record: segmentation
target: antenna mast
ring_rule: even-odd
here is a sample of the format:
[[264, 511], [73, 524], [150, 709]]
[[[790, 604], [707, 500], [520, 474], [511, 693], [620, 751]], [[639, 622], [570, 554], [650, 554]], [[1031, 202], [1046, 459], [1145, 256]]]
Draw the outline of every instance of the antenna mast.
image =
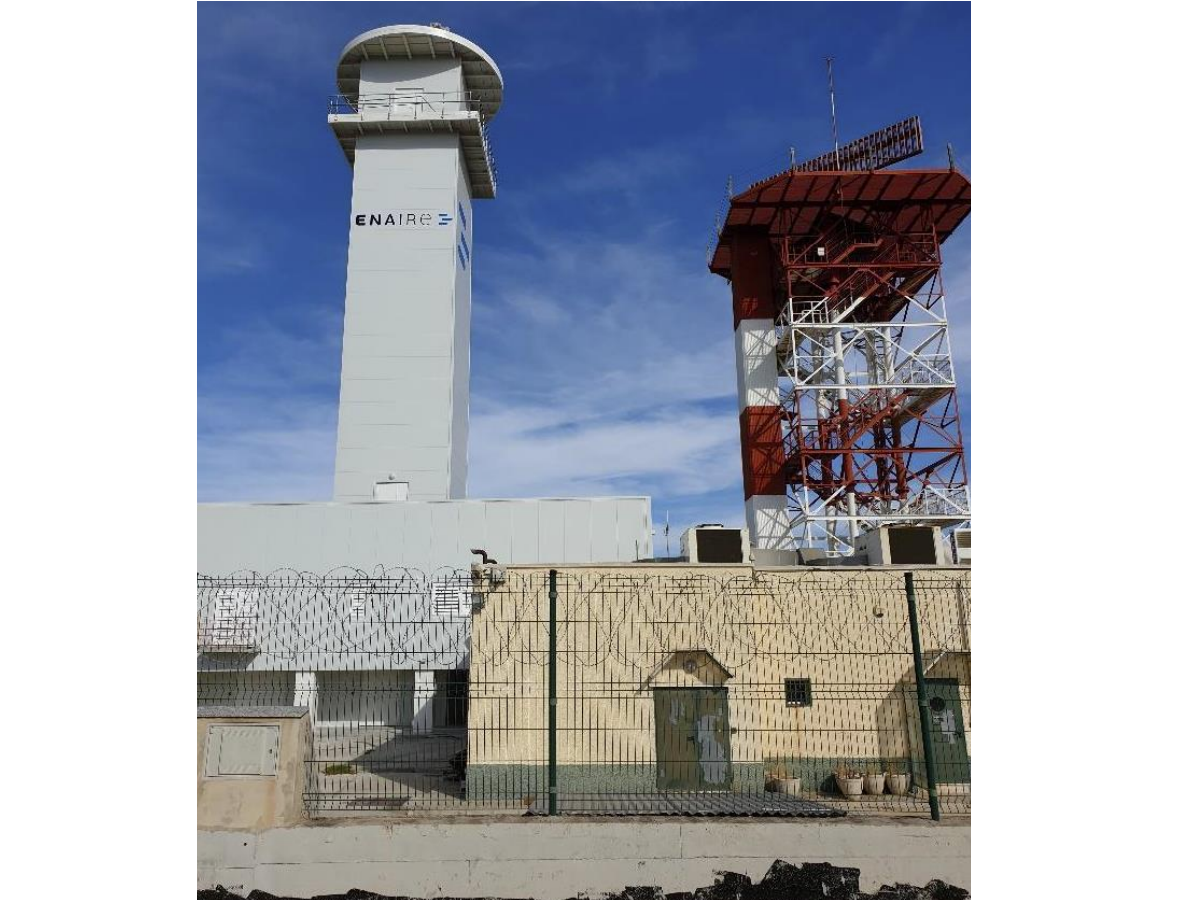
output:
[[835, 162], [837, 168], [841, 169], [837, 126], [834, 82], [833, 71], [833, 57], [825, 57], [827, 67], [831, 112], [831, 120]]

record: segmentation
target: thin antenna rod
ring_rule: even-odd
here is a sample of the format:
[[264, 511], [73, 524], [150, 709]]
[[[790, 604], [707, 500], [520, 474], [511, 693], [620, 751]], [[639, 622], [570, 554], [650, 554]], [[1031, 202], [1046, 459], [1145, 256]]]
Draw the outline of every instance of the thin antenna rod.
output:
[[835, 163], [840, 171], [840, 155], [837, 126], [834, 82], [833, 69], [833, 57], [826, 57], [829, 86], [830, 101], [831, 109], [831, 120], [833, 140], [835, 159]]

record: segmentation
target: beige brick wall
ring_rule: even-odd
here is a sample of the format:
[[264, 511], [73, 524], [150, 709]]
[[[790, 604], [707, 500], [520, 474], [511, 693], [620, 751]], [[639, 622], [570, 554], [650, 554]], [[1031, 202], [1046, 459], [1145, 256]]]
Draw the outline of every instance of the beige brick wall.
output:
[[[913, 672], [903, 570], [890, 568], [753, 570], [750, 566], [635, 566], [558, 568], [558, 758], [560, 765], [652, 762], [655, 742], [653, 688], [715, 683], [729, 690], [732, 762], [760, 762], [777, 758], [913, 758], [917, 735]], [[512, 566], [503, 585], [482, 588], [483, 601], [472, 617], [471, 764], [530, 763], [546, 759], [546, 663], [549, 568]], [[915, 569], [919, 618], [928, 676], [958, 678], [970, 741], [970, 570], [963, 568]], [[811, 678], [815, 701], [809, 708], [786, 705], [783, 684], [785, 678]], [[699, 664], [693, 674], [684, 670], [685, 651], [691, 651]]]

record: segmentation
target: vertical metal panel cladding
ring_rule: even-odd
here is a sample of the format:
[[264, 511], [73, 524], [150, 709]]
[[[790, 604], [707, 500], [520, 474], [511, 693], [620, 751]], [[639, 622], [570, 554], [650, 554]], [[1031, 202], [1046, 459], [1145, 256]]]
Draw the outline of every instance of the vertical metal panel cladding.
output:
[[512, 506], [512, 563], [533, 563], [539, 561], [539, 513], [538, 506], [531, 502], [513, 501]]
[[618, 539], [617, 554], [613, 561], [623, 561], [651, 555], [650, 536], [650, 507], [648, 498], [621, 498], [616, 501], [618, 508]]
[[766, 233], [739, 231], [732, 234], [732, 264], [731, 275], [735, 328], [744, 319], [767, 319], [774, 320], [776, 312], [774, 289], [772, 253], [770, 242]]
[[740, 418], [744, 487], [746, 499], [756, 495], [782, 495], [786, 490], [782, 473], [784, 461], [782, 429], [782, 409], [776, 407], [749, 407], [743, 411]]
[[428, 566], [431, 558], [432, 543], [431, 539], [432, 525], [431, 504], [408, 504], [409, 508], [405, 510], [404, 523], [404, 537], [406, 553], [404, 559], [390, 564], [410, 566], [423, 568]]
[[488, 551], [495, 559], [497, 551], [490, 545], [486, 514], [487, 504], [477, 501], [465, 501], [454, 505], [458, 510], [458, 530], [455, 543], [455, 558], [470, 560], [472, 548], [480, 548]]
[[226, 575], [243, 569], [266, 573], [283, 567], [322, 574], [343, 565], [365, 569], [404, 566], [428, 572], [441, 567], [467, 568], [473, 560], [469, 551], [477, 546], [502, 563], [577, 563], [630, 561], [651, 552], [648, 498], [587, 498], [330, 504], [202, 504], [198, 516], [199, 542], [198, 572], [208, 575]]
[[565, 513], [565, 503], [561, 501], [542, 501], [537, 504], [539, 521], [538, 532], [538, 561], [561, 559], [565, 561], [566, 552], [565, 531], [566, 522]]
[[792, 535], [791, 517], [788, 508], [786, 495], [756, 495], [747, 499], [745, 506], [747, 522], [752, 546], [763, 549], [794, 549], [795, 545]]
[[587, 500], [562, 500], [564, 523], [563, 540], [564, 544], [563, 561], [567, 563], [584, 563], [593, 559], [593, 512], [600, 504]]
[[618, 507], [620, 501], [600, 501], [590, 503], [591, 531], [591, 560], [596, 561], [615, 561], [620, 559], [619, 552]]
[[756, 406], [779, 406], [780, 397], [778, 383], [777, 338], [775, 324], [771, 319], [744, 319], [738, 324], [735, 335], [735, 344], [739, 401], [739, 410]]
[[476, 546], [486, 550], [497, 559], [514, 560], [513, 515], [513, 505], [509, 503], [495, 502], [482, 502], [480, 505], [483, 510], [486, 527], [485, 543]]
[[[440, 560], [463, 559], [458, 555], [460, 527], [460, 504], [456, 503], [429, 503], [431, 522], [431, 546], [428, 567], [435, 568], [448, 565]], [[460, 567], [467, 563], [459, 563]]]
[[[323, 525], [319, 546], [314, 549], [314, 557], [320, 561], [313, 571], [326, 571], [339, 565], [344, 565], [351, 558], [352, 548], [352, 536], [351, 523], [354, 507], [350, 505], [321, 505]], [[290, 567], [304, 569], [309, 567], [303, 563], [307, 558], [296, 552], [296, 561]]]

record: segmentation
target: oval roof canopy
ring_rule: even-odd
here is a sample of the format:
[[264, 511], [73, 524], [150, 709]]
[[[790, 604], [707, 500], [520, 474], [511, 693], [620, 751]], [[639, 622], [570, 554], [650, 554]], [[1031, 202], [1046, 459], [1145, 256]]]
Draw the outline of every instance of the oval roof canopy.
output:
[[365, 60], [457, 59], [461, 62], [465, 89], [481, 102], [481, 113], [488, 119], [495, 115], [502, 103], [503, 81], [499, 68], [489, 55], [474, 43], [441, 27], [413, 25], [390, 25], [364, 32], [351, 40], [341, 51], [336, 72], [338, 91], [352, 102], [357, 102], [361, 64]]

